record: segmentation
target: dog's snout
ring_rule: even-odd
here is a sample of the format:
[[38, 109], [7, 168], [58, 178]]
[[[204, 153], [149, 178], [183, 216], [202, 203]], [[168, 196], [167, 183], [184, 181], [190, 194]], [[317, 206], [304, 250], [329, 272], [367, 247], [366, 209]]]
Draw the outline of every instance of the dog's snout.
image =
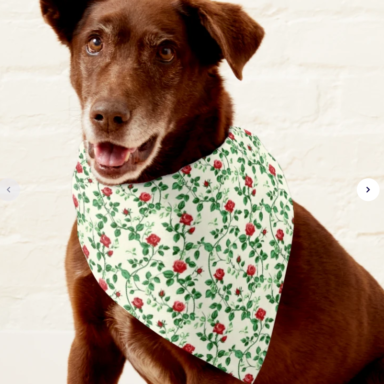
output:
[[102, 130], [108, 132], [112, 132], [118, 130], [122, 128], [126, 125], [130, 118], [130, 111], [125, 103], [121, 101], [115, 101], [101, 100], [94, 103], [90, 111], [90, 117], [92, 124], [96, 126]]

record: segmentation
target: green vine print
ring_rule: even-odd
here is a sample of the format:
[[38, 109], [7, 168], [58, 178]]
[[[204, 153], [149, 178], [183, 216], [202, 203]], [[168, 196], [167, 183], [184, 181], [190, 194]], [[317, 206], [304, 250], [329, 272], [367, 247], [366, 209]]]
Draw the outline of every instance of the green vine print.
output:
[[293, 233], [293, 205], [283, 173], [277, 162], [265, 149], [258, 138], [242, 128], [231, 127], [225, 142], [211, 154], [183, 168], [177, 173], [164, 176], [150, 182], [127, 184], [111, 187], [100, 184], [93, 176], [86, 160], [84, 146], [80, 148], [78, 161], [73, 176], [73, 201], [77, 212], [78, 236], [82, 249], [94, 276], [103, 290], [119, 305], [155, 332], [184, 350], [247, 383], [253, 383], [266, 357], [277, 312], [290, 253]]

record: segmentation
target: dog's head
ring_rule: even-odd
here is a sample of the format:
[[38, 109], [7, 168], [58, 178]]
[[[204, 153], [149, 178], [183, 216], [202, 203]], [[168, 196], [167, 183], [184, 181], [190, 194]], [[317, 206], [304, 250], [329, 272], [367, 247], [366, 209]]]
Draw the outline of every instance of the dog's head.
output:
[[227, 60], [237, 78], [241, 79], [243, 67], [259, 47], [264, 34], [264, 30], [237, 5], [215, 2], [208, 0], [40, 0], [44, 18], [53, 27], [61, 42], [69, 47], [71, 54], [71, 82], [79, 97], [82, 109], [83, 136], [93, 172], [99, 180], [107, 184], [118, 184], [125, 181], [138, 179], [143, 172], [155, 162], [165, 158], [166, 154], [159, 155], [167, 147], [162, 145], [167, 135], [183, 134], [182, 126], [203, 114], [210, 114], [209, 107], [220, 109], [220, 102], [213, 103], [212, 98], [220, 99], [221, 81], [217, 68], [223, 57]]

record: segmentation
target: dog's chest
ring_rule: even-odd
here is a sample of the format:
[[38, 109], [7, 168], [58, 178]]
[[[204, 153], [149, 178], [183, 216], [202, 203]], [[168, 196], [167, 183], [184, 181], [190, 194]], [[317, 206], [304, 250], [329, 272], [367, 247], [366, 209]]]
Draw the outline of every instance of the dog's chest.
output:
[[149, 382], [153, 384], [171, 384], [170, 374], [171, 370], [166, 369], [162, 363], [164, 356], [168, 361], [173, 358], [175, 367], [178, 363], [162, 344], [162, 338], [144, 326], [130, 314], [118, 305], [116, 305], [109, 312], [109, 327], [112, 335], [116, 343], [126, 358], [139, 373]]

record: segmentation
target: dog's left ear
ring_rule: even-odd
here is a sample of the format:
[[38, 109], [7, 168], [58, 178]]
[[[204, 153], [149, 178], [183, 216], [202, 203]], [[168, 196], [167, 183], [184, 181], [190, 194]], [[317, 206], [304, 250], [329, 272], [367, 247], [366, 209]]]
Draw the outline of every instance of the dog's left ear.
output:
[[238, 79], [242, 81], [242, 72], [245, 65], [254, 54], [259, 47], [264, 36], [264, 29], [246, 13], [243, 10], [241, 6], [228, 3], [216, 2], [209, 0], [178, 0], [178, 9], [186, 16], [196, 15], [199, 21], [219, 47], [221, 52], [221, 58], [225, 58]]
[[61, 42], [66, 45], [69, 46], [72, 39], [72, 36], [77, 24], [81, 19], [85, 9], [98, 0], [40, 0], [41, 11], [45, 21], [53, 28]]

